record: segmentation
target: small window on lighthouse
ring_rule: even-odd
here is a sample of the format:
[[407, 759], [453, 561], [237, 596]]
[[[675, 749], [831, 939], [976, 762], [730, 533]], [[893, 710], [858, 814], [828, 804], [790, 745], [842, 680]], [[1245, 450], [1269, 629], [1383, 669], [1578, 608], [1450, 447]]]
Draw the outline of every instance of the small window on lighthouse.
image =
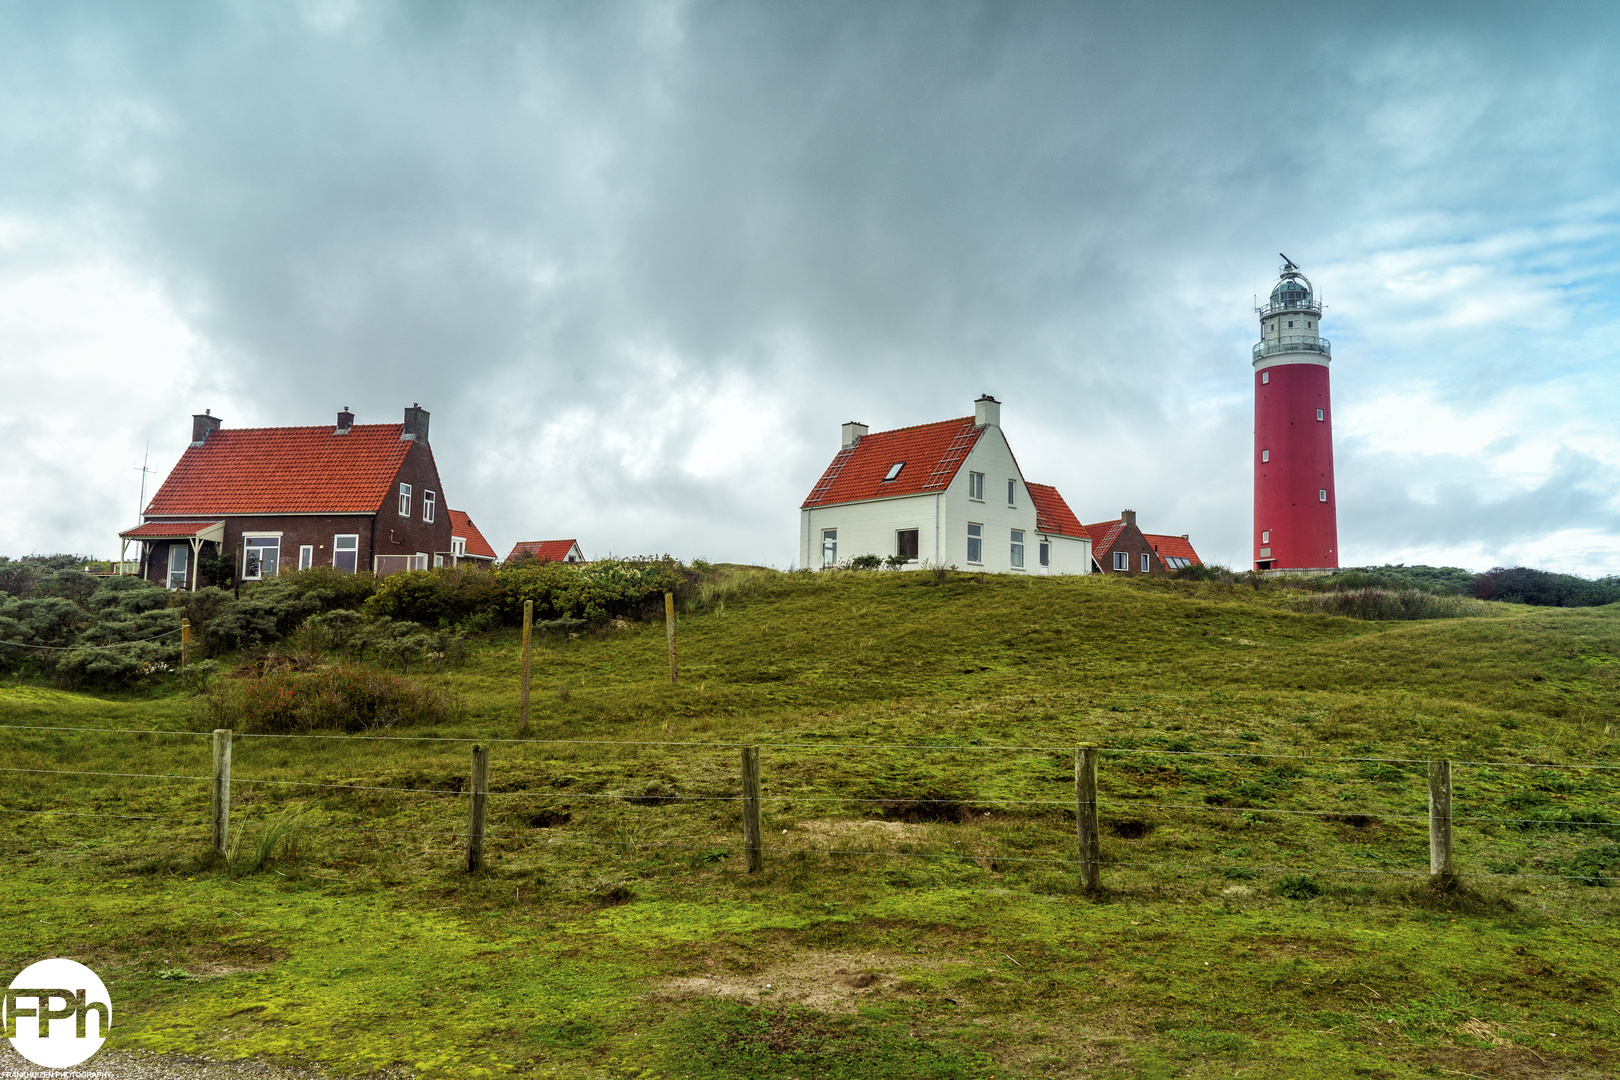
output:
[[1263, 371], [1262, 374], [1262, 384], [1269, 384], [1269, 371]]
[[1270, 544], [1269, 534], [1269, 530], [1262, 531], [1261, 544]]
[[1269, 462], [1269, 450], [1263, 450], [1262, 453], [1261, 459], [1263, 463]]
[[1319, 489], [1319, 502], [1325, 503], [1327, 500], [1327, 493], [1326, 489]]
[[1320, 422], [1324, 421], [1324, 410], [1320, 409], [1316, 409], [1316, 420]]

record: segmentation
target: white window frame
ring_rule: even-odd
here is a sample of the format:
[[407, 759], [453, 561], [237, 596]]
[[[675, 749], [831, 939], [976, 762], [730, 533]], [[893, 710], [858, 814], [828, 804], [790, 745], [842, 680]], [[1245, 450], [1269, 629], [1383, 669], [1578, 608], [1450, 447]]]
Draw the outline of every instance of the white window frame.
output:
[[445, 556], [441, 553], [434, 553], [434, 568], [442, 568], [445, 564]]
[[1319, 502], [1326, 503], [1328, 499], [1327, 489], [1319, 489]]
[[[171, 590], [184, 590], [188, 583], [190, 567], [189, 563], [191, 551], [189, 542], [170, 543], [168, 550], [165, 587]], [[180, 556], [178, 568], [176, 566], [176, 553]], [[176, 584], [177, 574], [179, 579]]]
[[969, 472], [969, 497], [971, 501], [984, 502], [984, 472]]
[[1038, 562], [1041, 567], [1050, 567], [1050, 560], [1051, 546], [1050, 542], [1044, 540], [1039, 543], [1038, 550]]
[[423, 518], [424, 523], [431, 523], [435, 522], [436, 500], [436, 493], [431, 490], [424, 490], [422, 502]]
[[1151, 569], [1151, 555], [1144, 551], [1141, 555], [1141, 573], [1149, 573]]
[[838, 529], [821, 529], [822, 547], [822, 567], [836, 566], [838, 559], [837, 553], [838, 547]]
[[411, 511], [411, 485], [401, 482], [399, 486], [398, 499], [398, 516], [404, 518], [410, 517]]
[[1008, 478], [1007, 506], [1014, 509], [1017, 505], [1016, 500], [1016, 478]]
[[1262, 450], [1261, 459], [1262, 463], [1269, 463], [1269, 449]]
[[1319, 422], [1324, 422], [1324, 409], [1316, 409], [1316, 420]]
[[314, 545], [300, 545], [299, 549], [298, 564], [298, 570], [307, 570], [313, 568], [314, 556]]
[[1115, 551], [1113, 554], [1113, 567], [1116, 572], [1128, 572], [1129, 568], [1129, 553], [1124, 551]]
[[1269, 384], [1269, 370], [1262, 372], [1262, 385]]
[[466, 556], [466, 542], [465, 538], [457, 537], [452, 537], [451, 546], [451, 554], [458, 558]]
[[1261, 542], [1263, 545], [1267, 545], [1271, 542], [1269, 538], [1270, 534], [1270, 530], [1262, 530]]
[[891, 482], [897, 479], [901, 474], [906, 463], [903, 460], [892, 464], [884, 477], [882, 482]]
[[[333, 567], [341, 572], [356, 573], [361, 568], [358, 560], [359, 540], [359, 534], [335, 534], [333, 538], [333, 548], [332, 563]], [[355, 565], [351, 568], [345, 568], [339, 565], [338, 558], [339, 552], [353, 552]], [[352, 540], [354, 545], [350, 546], [342, 545], [339, 541]]]
[[[969, 522], [967, 526], [967, 563], [974, 565], [983, 565], [983, 524]], [[975, 558], [975, 545], [979, 549]]]
[[[279, 571], [279, 563], [282, 533], [252, 533], [243, 535], [243, 558], [240, 578], [245, 581], [258, 581], [276, 577]], [[276, 553], [275, 560], [269, 565], [270, 573], [266, 575], [263, 553], [266, 548], [264, 541], [273, 541]], [[249, 551], [256, 550], [260, 551], [258, 573], [249, 575], [248, 570]]]
[[918, 554], [913, 555], [906, 560], [909, 562], [919, 561], [921, 548], [920, 543], [920, 528], [912, 528], [910, 529], [900, 529], [896, 530], [895, 553], [898, 557], [901, 553], [901, 536], [908, 533], [916, 535], [916, 546]]
[[1024, 530], [1012, 529], [1010, 533], [1010, 565], [1012, 569], [1024, 569]]

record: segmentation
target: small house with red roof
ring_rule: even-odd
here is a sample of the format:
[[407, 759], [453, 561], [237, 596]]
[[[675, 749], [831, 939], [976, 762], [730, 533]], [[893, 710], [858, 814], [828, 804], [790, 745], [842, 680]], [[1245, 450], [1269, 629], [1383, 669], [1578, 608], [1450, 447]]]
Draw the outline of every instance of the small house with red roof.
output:
[[466, 511], [448, 510], [451, 528], [450, 554], [448, 560], [436, 556], [436, 565], [458, 566], [493, 567], [497, 557], [496, 552], [471, 520]]
[[977, 399], [973, 416], [875, 433], [859, 422], [844, 423], [842, 446], [801, 506], [800, 565], [819, 567], [846, 565], [853, 558], [871, 554], [905, 567], [939, 566], [1022, 574], [1083, 574], [1091, 571], [1091, 538], [1054, 487], [1027, 483], [1000, 426], [1000, 402], [986, 394]]
[[380, 574], [424, 568], [453, 554], [451, 521], [428, 438], [429, 412], [415, 405], [404, 410], [403, 423], [360, 425], [345, 407], [331, 426], [228, 429], [209, 412], [193, 416], [192, 442], [143, 512], [142, 524], [119, 534], [124, 541], [141, 544], [141, 576], [170, 588], [196, 588], [201, 556], [229, 556], [236, 580], [255, 581], [276, 576], [281, 570], [329, 566], [345, 572], [368, 570]]
[[505, 560], [508, 564], [517, 560], [531, 559], [540, 562], [556, 562], [579, 563], [587, 561], [577, 541], [573, 539], [529, 541], [517, 542]]
[[1187, 535], [1146, 534], [1137, 527], [1135, 510], [1124, 510], [1118, 520], [1084, 526], [1093, 538], [1093, 554], [1098, 572], [1120, 574], [1162, 574], [1201, 563]]

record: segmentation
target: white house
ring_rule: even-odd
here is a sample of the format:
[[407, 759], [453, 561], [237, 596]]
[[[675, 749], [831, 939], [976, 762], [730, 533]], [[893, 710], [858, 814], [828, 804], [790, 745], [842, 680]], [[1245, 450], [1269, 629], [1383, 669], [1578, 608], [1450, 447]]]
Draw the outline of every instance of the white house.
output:
[[1083, 574], [1091, 572], [1091, 538], [1054, 487], [1027, 483], [999, 425], [999, 401], [987, 395], [976, 400], [974, 416], [876, 433], [856, 421], [843, 424], [843, 445], [801, 507], [801, 566], [832, 567], [859, 555], [901, 556], [909, 566], [931, 565], [1023, 574]]

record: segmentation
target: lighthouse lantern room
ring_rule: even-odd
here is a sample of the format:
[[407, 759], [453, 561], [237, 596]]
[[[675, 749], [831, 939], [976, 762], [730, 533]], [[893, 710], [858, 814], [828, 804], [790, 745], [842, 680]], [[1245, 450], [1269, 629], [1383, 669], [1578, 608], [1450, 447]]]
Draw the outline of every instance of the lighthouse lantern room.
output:
[[1255, 397], [1254, 488], [1254, 568], [1263, 571], [1317, 571], [1338, 568], [1329, 366], [1331, 361], [1331, 343], [1318, 333], [1322, 304], [1299, 267], [1283, 255], [1284, 266], [1267, 302], [1257, 306], [1262, 338], [1252, 349]]

